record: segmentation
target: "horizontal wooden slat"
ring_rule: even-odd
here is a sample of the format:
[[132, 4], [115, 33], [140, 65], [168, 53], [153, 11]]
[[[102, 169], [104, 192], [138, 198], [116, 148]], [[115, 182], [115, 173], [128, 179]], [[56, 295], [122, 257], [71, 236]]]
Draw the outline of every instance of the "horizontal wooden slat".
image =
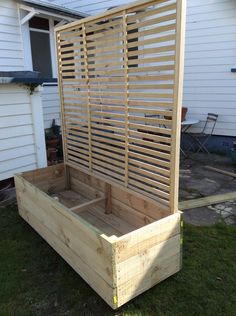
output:
[[170, 168], [170, 163], [171, 162], [162, 160], [155, 158], [157, 157], [150, 157], [146, 155], [138, 154], [140, 153], [130, 151], [129, 154], [130, 158], [132, 158], [132, 157], [140, 160], [143, 161], [149, 162], [154, 165], [158, 165], [163, 166], [169, 168]]
[[[138, 29], [137, 28], [137, 32], [131, 31], [133, 32], [128, 33], [127, 38], [128, 40], [135, 39], [138, 37], [145, 38], [145, 36], [153, 35], [160, 35], [161, 38], [163, 35], [163, 34], [161, 33], [165, 32], [164, 34], [167, 32], [170, 33], [171, 31], [175, 31], [175, 24], [173, 24], [162, 26], [160, 27], [158, 23], [156, 27], [155, 24], [153, 28], [146, 28], [142, 30]], [[159, 21], [163, 18], [164, 22], [167, 18], [167, 17], [162, 17], [162, 18], [158, 18]], [[165, 36], [170, 36], [168, 35], [164, 35]], [[137, 25], [138, 27], [138, 24]], [[172, 34], [171, 35], [172, 37]]]
[[159, 133], [157, 134], [162, 134], [170, 136], [171, 134], [171, 130], [167, 128], [162, 128], [157, 126], [153, 126], [141, 124], [139, 122], [137, 123], [129, 123], [129, 129], [133, 129], [138, 130], [141, 132], [147, 132], [148, 129], [148, 132]]
[[177, 1], [161, 0], [143, 2], [134, 7], [128, 7], [121, 12], [117, 8], [95, 18], [86, 18], [82, 25], [79, 21], [67, 27], [60, 28], [58, 40], [60, 61], [59, 68], [63, 89], [63, 109], [66, 140], [65, 148], [69, 159], [88, 170], [90, 167], [90, 173], [120, 184], [155, 200], [169, 211], [171, 186], [170, 180], [173, 176], [172, 153], [173, 149], [172, 144], [175, 139], [173, 132], [175, 128], [176, 110], [177, 63], [176, 58], [179, 48], [177, 26]]
[[147, 132], [136, 131], [129, 129], [129, 135], [131, 136], [135, 136], [144, 138], [158, 142], [166, 144], [170, 144], [171, 141], [170, 137], [166, 137], [153, 134], [151, 134]]
[[[156, 118], [150, 117], [146, 117], [131, 115], [129, 115], [129, 119], [135, 121], [144, 122], [155, 125], [159, 124], [163, 126], [171, 126], [172, 122], [173, 121], [162, 118], [164, 119], [158, 117]], [[147, 124], [147, 128], [148, 130], [148, 126]]]
[[100, 135], [102, 136], [97, 135], [97, 132], [95, 136], [92, 132], [92, 137], [91, 135], [92, 140], [102, 142], [110, 145], [111, 144], [115, 146], [117, 146], [117, 148], [121, 148], [123, 149], [125, 147], [124, 138], [123, 139], [117, 138], [119, 139], [112, 139], [112, 143], [110, 137], [104, 137], [104, 134]]
[[[157, 37], [155, 37], [143, 40], [140, 40], [140, 38], [136, 38], [138, 39], [129, 43], [128, 43], [127, 47], [130, 48], [132, 48], [138, 46], [140, 47], [141, 46], [153, 44], [157, 44], [170, 41], [174, 41], [176, 36], [174, 35], [176, 34], [170, 34], [172, 35], [168, 35]], [[143, 49], [139, 52], [140, 51], [136, 51], [136, 55], [141, 55], [158, 53], [163, 52], [174, 51], [175, 49], [175, 45], [171, 44], [173, 45], [169, 45], [158, 47], [154, 47], [151, 49]], [[155, 32], [155, 29], [152, 29], [153, 33], [151, 33], [151, 30], [148, 31], [152, 34], [157, 34]], [[132, 56], [130, 52], [128, 52], [128, 56]], [[139, 33], [135, 36], [141, 36], [141, 34]]]
[[108, 145], [104, 144], [100, 142], [93, 141], [94, 137], [92, 137], [92, 144], [95, 152], [98, 149], [96, 148], [100, 148], [108, 150], [110, 153], [113, 152], [115, 152], [120, 155], [124, 155], [125, 151], [119, 146], [118, 148], [114, 146], [114, 144], [113, 143]]
[[[114, 165], [123, 169], [124, 169], [124, 162], [121, 161], [121, 157], [117, 155], [111, 153], [110, 155], [110, 159], [109, 156], [108, 158], [109, 152], [95, 148], [93, 149], [92, 158], [94, 161], [97, 157], [97, 159], [108, 163], [112, 165]], [[112, 166], [111, 166], [112, 168], [114, 167]], [[117, 159], [118, 157], [118, 161]]]
[[103, 163], [99, 160], [93, 160], [93, 170], [95, 170], [100, 173], [104, 174], [118, 180], [122, 181], [124, 180], [124, 176], [121, 175], [122, 171], [123, 170], [118, 168], [108, 165], [110, 164]]
[[[145, 141], [144, 139], [140, 139], [132, 137], [129, 137], [129, 143], [132, 143], [141, 145], [157, 149], [161, 151], [163, 151], [170, 152], [171, 150], [170, 146], [165, 145], [158, 143], [150, 141], [149, 142], [149, 138], [145, 135]], [[159, 155], [161, 156], [162, 155], [158, 153], [158, 155]]]
[[[128, 16], [127, 20], [128, 24], [132, 22], [136, 22], [138, 20], [152, 16], [154, 16], [161, 13], [170, 11], [171, 10], [176, 10], [176, 5], [175, 3], [169, 6], [165, 6], [151, 10], [145, 11], [146, 12], [137, 13], [134, 15]], [[170, 21], [176, 19], [176, 14], [170, 14], [160, 17], [157, 18], [159, 19], [158, 22], [160, 23], [164, 21]]]
[[[169, 195], [170, 194], [164, 194], [165, 195], [163, 198], [163, 195], [162, 191], [159, 190], [154, 187], [154, 184], [158, 184], [154, 181], [148, 180], [147, 178], [140, 176], [139, 176], [135, 173], [130, 172], [130, 177], [129, 184], [135, 186], [139, 187], [138, 188], [153, 194], [158, 197], [158, 199], [165, 203], [165, 202], [168, 203]], [[137, 181], [137, 180], [146, 182], [146, 184], [140, 183], [142, 182]], [[133, 178], [136, 179], [138, 179], [136, 180], [133, 180]], [[149, 185], [150, 183], [150, 187]]]
[[170, 171], [167, 169], [163, 169], [165, 168], [158, 166], [153, 165], [155, 164], [150, 164], [148, 161], [148, 163], [143, 161], [143, 160], [138, 159], [130, 158], [129, 163], [132, 164], [133, 164], [142, 168], [144, 168], [150, 171], [152, 171], [158, 175], [163, 175], [169, 178], [170, 174]]

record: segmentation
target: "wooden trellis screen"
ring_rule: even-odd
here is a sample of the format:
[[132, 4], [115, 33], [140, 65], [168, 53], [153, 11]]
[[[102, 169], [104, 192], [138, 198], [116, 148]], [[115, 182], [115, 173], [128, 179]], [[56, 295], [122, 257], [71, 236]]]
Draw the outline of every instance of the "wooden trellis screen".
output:
[[57, 29], [58, 61], [61, 92], [63, 130], [65, 157], [65, 163], [101, 177], [109, 182], [117, 183], [151, 198], [158, 202], [163, 208], [175, 212], [178, 208], [178, 178], [180, 113], [182, 88], [182, 72], [183, 28], [184, 22], [181, 18], [183, 11], [182, 1], [155, 0], [157, 1], [144, 1], [128, 6], [111, 10], [101, 15], [87, 18]]

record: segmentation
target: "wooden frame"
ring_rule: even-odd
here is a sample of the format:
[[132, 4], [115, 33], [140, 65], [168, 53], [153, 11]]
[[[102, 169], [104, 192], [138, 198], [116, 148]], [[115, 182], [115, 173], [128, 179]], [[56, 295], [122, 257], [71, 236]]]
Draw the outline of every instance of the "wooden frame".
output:
[[[177, 213], [170, 215], [165, 211], [161, 210], [152, 202], [143, 199], [127, 192], [125, 188], [109, 185], [93, 176], [67, 166], [67, 178], [65, 174], [65, 165], [61, 164], [21, 174], [15, 176], [15, 181], [19, 213], [81, 276], [112, 308], [116, 309], [134, 297], [178, 271], [181, 267], [181, 214]], [[69, 173], [70, 190], [66, 189]], [[109, 211], [105, 215], [105, 209]]]
[[[64, 164], [17, 175], [15, 179], [18, 204], [20, 214], [93, 288], [111, 307], [115, 309], [181, 269], [181, 215], [178, 211], [178, 177], [181, 97], [182, 93], [185, 1], [179, 0], [154, 0], [139, 2], [60, 27], [56, 31], [61, 108], [64, 156]], [[73, 58], [73, 62], [68, 63], [68, 58]]]
[[[142, 194], [148, 196], [156, 201], [158, 205], [166, 207], [174, 214], [178, 209], [178, 187], [180, 131], [182, 96], [185, 7], [184, 1], [155, 0], [153, 1], [142, 1], [122, 8], [118, 8], [94, 17], [88, 17], [84, 19], [56, 29], [59, 74], [61, 90], [62, 118], [64, 129], [64, 141], [65, 163], [98, 176], [105, 180], [111, 181], [137, 192], [142, 190]], [[75, 62], [69, 67], [67, 61], [68, 55], [67, 51], [73, 51], [70, 56]], [[154, 151], [153, 155], [143, 152], [143, 148]], [[67, 77], [68, 73], [74, 75], [71, 82]], [[139, 153], [139, 160], [133, 158], [134, 153]], [[74, 44], [73, 48], [66, 48], [69, 42]], [[81, 147], [81, 143], [88, 143], [88, 148]], [[133, 56], [138, 56], [136, 60], [128, 59]], [[137, 51], [129, 51], [129, 47], [133, 47]], [[163, 181], [169, 183], [163, 189]], [[130, 38], [137, 42], [128, 43]], [[134, 32], [128, 34], [129, 29]]]

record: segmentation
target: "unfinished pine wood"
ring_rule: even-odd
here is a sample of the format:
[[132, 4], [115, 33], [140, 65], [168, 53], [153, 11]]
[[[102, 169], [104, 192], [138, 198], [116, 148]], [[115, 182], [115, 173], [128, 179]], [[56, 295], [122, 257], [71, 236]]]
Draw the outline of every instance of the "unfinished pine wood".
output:
[[[183, 73], [184, 20], [185, 10], [182, 1], [157, 0], [155, 1], [146, 1], [119, 9], [112, 10], [108, 13], [93, 18], [89, 18], [57, 29], [58, 39], [58, 49], [61, 60], [59, 72], [60, 79], [63, 90], [63, 110], [67, 137], [65, 141], [67, 155], [65, 160], [93, 173], [122, 184], [126, 187], [138, 192], [143, 187], [143, 193], [166, 206], [162, 198], [166, 198], [172, 214], [178, 210], [178, 160], [180, 125], [180, 116]], [[163, 183], [160, 175], [167, 172], [170, 180], [167, 191], [163, 191]], [[155, 159], [159, 160], [166, 158], [160, 166], [168, 166], [168, 171], [162, 168], [155, 174]], [[70, 135], [78, 138], [78, 142], [85, 144], [88, 140], [88, 148], [76, 145], [76, 140], [68, 139]], [[137, 157], [136, 145], [148, 149], [142, 151], [142, 156]], [[133, 164], [142, 166], [141, 172], [134, 172]], [[82, 135], [78, 128], [86, 127], [89, 129]], [[87, 119], [83, 111], [84, 107], [88, 109]], [[157, 192], [161, 192], [161, 199]], [[95, 146], [98, 141], [101, 145]], [[125, 163], [120, 166], [120, 161]]]
[[179, 202], [179, 209], [184, 211], [185, 210], [211, 205], [224, 202], [231, 200], [236, 200], [236, 191], [232, 192], [221, 194], [209, 196], [197, 199], [193, 199]]
[[220, 173], [231, 177], [236, 178], [236, 173], [227, 171], [222, 169], [217, 168], [210, 166], [205, 166], [206, 169]]
[[16, 189], [20, 215], [72, 266], [111, 307], [115, 309], [181, 269], [181, 247], [182, 243], [181, 220], [178, 211], [178, 160], [182, 80], [184, 0], [142, 0], [141, 2], [108, 11], [104, 14], [87, 18], [59, 28], [56, 32], [64, 150], [65, 164], [60, 165], [21, 174], [15, 177]]
[[106, 183], [105, 188], [105, 213], [107, 214], [111, 214], [112, 212], [112, 204], [111, 191], [112, 189], [110, 184], [108, 183]]
[[74, 213], [79, 213], [91, 208], [92, 207], [95, 205], [99, 205], [100, 203], [105, 201], [105, 198], [104, 197], [100, 197], [83, 203], [81, 205], [81, 203], [76, 206], [71, 207], [70, 210], [71, 211], [76, 212]]
[[[67, 165], [71, 189], [67, 190], [63, 188], [54, 194], [44, 192], [37, 187], [50, 180], [49, 176], [55, 181], [63, 177], [65, 183], [64, 165], [59, 165], [15, 176], [16, 189], [20, 215], [71, 265], [111, 307], [115, 309], [142, 292], [179, 270], [180, 266], [180, 218], [178, 213], [169, 216], [170, 212], [162, 207], [158, 207], [153, 200], [123, 187], [118, 187], [94, 176]], [[106, 207], [109, 207], [109, 214], [106, 214]], [[108, 196], [108, 206], [104, 203]], [[34, 184], [29, 183], [32, 179]]]

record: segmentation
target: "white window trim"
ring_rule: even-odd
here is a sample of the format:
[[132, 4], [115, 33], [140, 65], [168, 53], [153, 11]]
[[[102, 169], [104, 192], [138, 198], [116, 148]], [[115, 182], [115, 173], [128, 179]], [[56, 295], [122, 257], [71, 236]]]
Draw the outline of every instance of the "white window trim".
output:
[[29, 27], [29, 23], [27, 22], [22, 25], [21, 24], [21, 29], [23, 46], [24, 64], [25, 71], [26, 70], [32, 71], [33, 69], [32, 56], [31, 49], [31, 45]]
[[38, 32], [45, 33], [49, 34], [50, 49], [51, 63], [52, 71], [52, 75], [53, 79], [58, 77], [57, 69], [56, 54], [55, 37], [54, 26], [54, 22], [55, 20], [59, 20], [61, 18], [65, 23], [65, 17], [63, 20], [63, 17], [57, 18], [52, 16], [48, 16], [44, 14], [40, 14], [39, 17], [45, 18], [49, 20], [49, 30], [43, 30], [31, 28], [29, 26], [29, 21], [28, 21], [21, 25], [22, 40], [23, 44], [24, 62], [24, 66], [25, 70], [32, 71], [33, 71], [33, 65], [31, 49], [30, 30], [32, 30]]

